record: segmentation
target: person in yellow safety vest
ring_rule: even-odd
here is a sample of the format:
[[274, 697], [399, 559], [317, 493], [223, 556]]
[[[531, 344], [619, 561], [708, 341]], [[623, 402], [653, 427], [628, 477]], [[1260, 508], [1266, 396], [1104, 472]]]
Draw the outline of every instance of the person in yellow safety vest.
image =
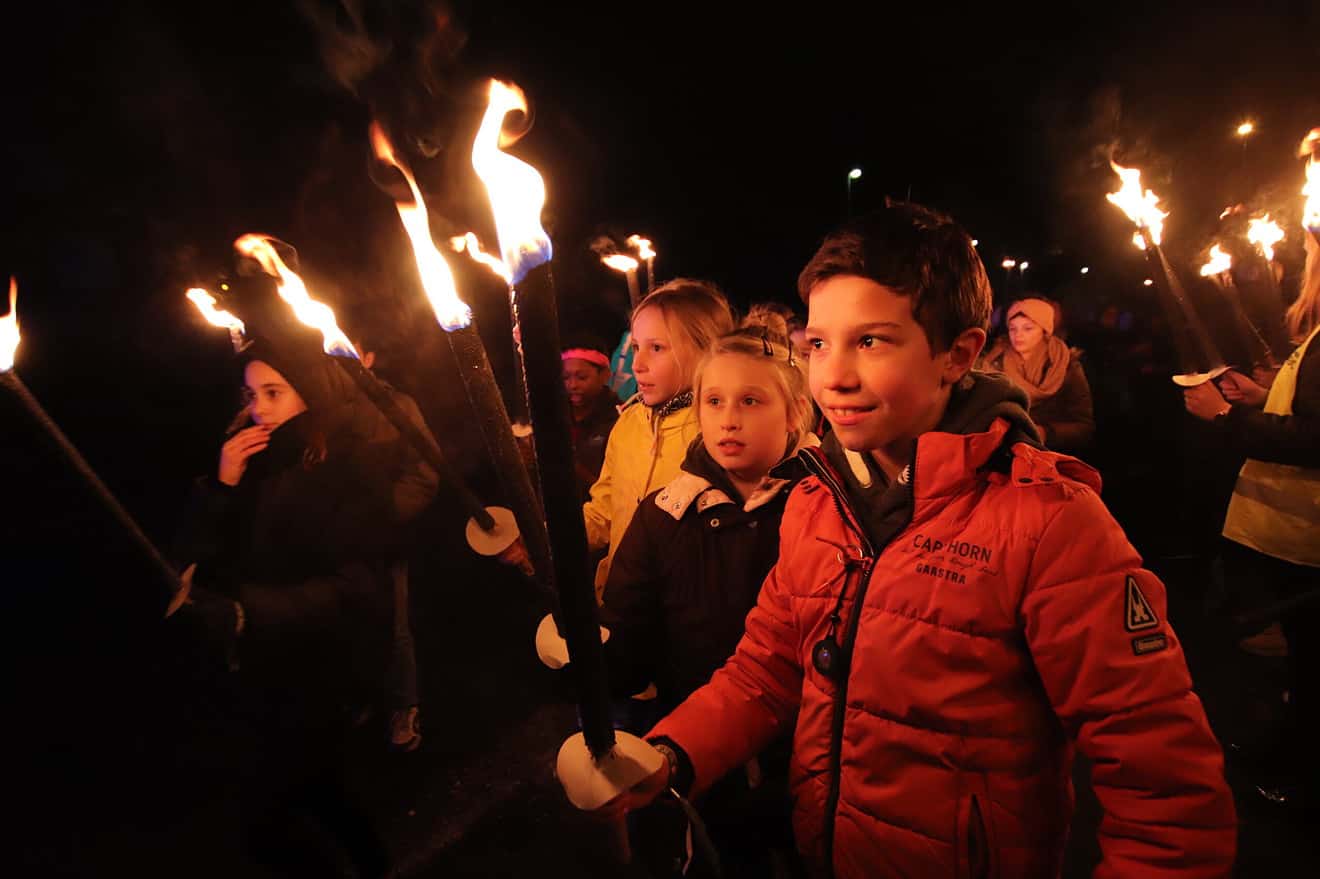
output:
[[[1320, 245], [1313, 230], [1305, 236], [1307, 258], [1301, 293], [1285, 315], [1289, 335], [1299, 344], [1282, 365], [1268, 390], [1235, 371], [1224, 374], [1221, 390], [1209, 382], [1185, 391], [1185, 406], [1192, 415], [1219, 425], [1229, 442], [1246, 457], [1228, 508], [1222, 536], [1243, 549], [1257, 571], [1284, 599], [1320, 591], [1320, 340]], [[1293, 776], [1278, 785], [1257, 788], [1267, 799], [1308, 810], [1320, 808], [1320, 753], [1312, 744], [1320, 734], [1320, 600], [1313, 598], [1283, 614], [1280, 622], [1288, 644], [1291, 709], [1295, 718], [1298, 748]]]

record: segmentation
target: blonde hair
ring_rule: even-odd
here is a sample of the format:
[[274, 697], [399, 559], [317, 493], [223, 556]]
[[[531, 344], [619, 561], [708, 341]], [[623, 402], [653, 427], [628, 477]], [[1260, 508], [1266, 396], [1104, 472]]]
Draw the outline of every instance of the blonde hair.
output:
[[754, 304], [737, 329], [720, 337], [711, 344], [698, 364], [693, 383], [694, 403], [700, 407], [701, 381], [707, 366], [719, 355], [740, 355], [771, 366], [777, 388], [781, 394], [788, 412], [789, 432], [785, 456], [795, 453], [810, 434], [813, 426], [813, 410], [809, 400], [805, 374], [790, 343], [787, 322], [772, 306]]
[[1320, 323], [1320, 245], [1312, 237], [1312, 233], [1308, 231], [1307, 236], [1306, 259], [1302, 282], [1298, 298], [1288, 309], [1285, 315], [1285, 328], [1294, 342], [1301, 343]]
[[700, 357], [715, 340], [733, 330], [734, 322], [732, 311], [723, 292], [712, 282], [678, 277], [656, 288], [634, 307], [629, 322], [631, 328], [640, 312], [648, 308], [658, 309], [670, 334], [675, 356], [684, 375], [684, 388], [691, 387]]

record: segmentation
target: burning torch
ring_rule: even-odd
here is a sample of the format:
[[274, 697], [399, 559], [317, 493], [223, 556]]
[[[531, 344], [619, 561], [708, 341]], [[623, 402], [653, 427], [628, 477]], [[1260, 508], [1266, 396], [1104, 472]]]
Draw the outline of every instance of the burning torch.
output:
[[21, 339], [16, 312], [17, 288], [16, 279], [11, 277], [9, 292], [9, 313], [0, 320], [0, 383], [18, 402], [36, 427], [43, 433], [65, 462], [81, 479], [86, 487], [153, 568], [164, 591], [170, 598], [167, 614], [178, 608], [175, 599], [184, 595], [179, 574], [160, 552], [24, 384], [14, 368], [17, 348]]
[[627, 244], [636, 249], [639, 258], [645, 262], [647, 278], [646, 293], [648, 294], [655, 288], [654, 262], [656, 254], [651, 241], [647, 238], [634, 234], [627, 239]]
[[1231, 272], [1233, 258], [1216, 243], [1211, 248], [1207, 262], [1200, 269], [1200, 275], [1211, 279], [1224, 294], [1232, 309], [1237, 327], [1253, 364], [1268, 365], [1276, 362], [1272, 350], [1259, 329], [1249, 318]]
[[562, 631], [574, 669], [582, 731], [566, 740], [559, 753], [556, 771], [571, 802], [584, 811], [596, 809], [658, 770], [664, 758], [643, 740], [612, 729], [596, 602], [583, 519], [572, 465], [571, 416], [562, 380], [557, 306], [550, 268], [553, 247], [539, 220], [546, 196], [544, 183], [537, 170], [499, 149], [499, 134], [506, 114], [527, 111], [522, 91], [497, 81], [491, 81], [486, 115], [473, 147], [473, 166], [486, 188], [491, 203], [501, 252], [515, 296], [515, 313], [526, 360], [529, 406], [536, 438], [540, 479], [553, 561], [554, 580], [560, 597]]
[[1107, 200], [1122, 210], [1138, 227], [1133, 239], [1135, 245], [1144, 251], [1160, 301], [1165, 311], [1178, 355], [1181, 373], [1172, 377], [1175, 383], [1184, 387], [1192, 387], [1217, 377], [1228, 369], [1204, 326], [1188, 301], [1182, 286], [1160, 248], [1163, 223], [1168, 213], [1160, 208], [1156, 194], [1141, 186], [1139, 170], [1120, 166], [1111, 160], [1111, 166], [1121, 180], [1120, 190], [1106, 195]]
[[637, 274], [638, 264], [637, 260], [624, 254], [610, 254], [601, 258], [601, 262], [608, 267], [625, 274], [627, 281], [631, 306], [635, 309], [641, 300], [641, 294]]
[[248, 234], [239, 238], [234, 245], [238, 252], [255, 260], [265, 272], [276, 279], [276, 288], [281, 298], [288, 304], [299, 321], [322, 334], [324, 352], [332, 357], [381, 413], [450, 487], [470, 519], [467, 531], [469, 545], [482, 555], [494, 555], [508, 548], [519, 537], [511, 512], [502, 508], [484, 506], [453, 471], [433, 437], [419, 427], [398, 405], [383, 384], [362, 365], [353, 344], [338, 326], [332, 308], [312, 298], [301, 277], [284, 263], [266, 235]]

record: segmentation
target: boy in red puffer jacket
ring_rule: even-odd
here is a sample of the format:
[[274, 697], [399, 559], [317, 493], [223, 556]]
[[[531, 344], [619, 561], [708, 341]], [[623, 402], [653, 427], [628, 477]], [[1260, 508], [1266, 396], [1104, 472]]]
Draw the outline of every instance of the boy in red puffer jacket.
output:
[[668, 759], [666, 767], [606, 809], [637, 808], [669, 786], [697, 796], [792, 726], [791, 783], [797, 846], [817, 874], [848, 879], [885, 876], [1056, 877], [1061, 867], [1074, 799], [1069, 774], [1075, 747], [1091, 759], [1093, 785], [1103, 808], [1097, 877], [1228, 876], [1235, 856], [1236, 818], [1221, 758], [1167, 615], [1164, 591], [1099, 499], [1100, 477], [1083, 462], [1042, 449], [1021, 392], [1001, 378], [970, 371], [985, 342], [991, 288], [968, 235], [951, 220], [917, 205], [893, 203], [829, 237], [800, 276], [799, 291], [809, 306], [810, 388], [833, 429], [783, 513], [780, 559], [767, 577], [733, 658], [647, 736]]

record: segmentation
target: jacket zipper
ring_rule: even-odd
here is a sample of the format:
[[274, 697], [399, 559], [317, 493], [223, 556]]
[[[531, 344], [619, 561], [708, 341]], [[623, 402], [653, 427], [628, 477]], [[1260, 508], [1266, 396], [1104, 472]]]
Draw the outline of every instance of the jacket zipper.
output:
[[[861, 520], [848, 503], [842, 485], [820, 453], [813, 449], [803, 450], [803, 459], [808, 469], [825, 483], [846, 526], [856, 533], [862, 543], [862, 549], [869, 564], [859, 582], [843, 643], [846, 657], [846, 672], [838, 683], [832, 709], [831, 732], [829, 747], [829, 779], [823, 829], [825, 860], [828, 877], [834, 877], [834, 837], [841, 778], [841, 748], [845, 722], [848, 685], [852, 669], [852, 652], [860, 622], [861, 612], [869, 584], [875, 570], [879, 555], [898, 533], [893, 534], [883, 545], [876, 547], [859, 524]], [[915, 449], [908, 473], [910, 477], [915, 473], [916, 455]]]

